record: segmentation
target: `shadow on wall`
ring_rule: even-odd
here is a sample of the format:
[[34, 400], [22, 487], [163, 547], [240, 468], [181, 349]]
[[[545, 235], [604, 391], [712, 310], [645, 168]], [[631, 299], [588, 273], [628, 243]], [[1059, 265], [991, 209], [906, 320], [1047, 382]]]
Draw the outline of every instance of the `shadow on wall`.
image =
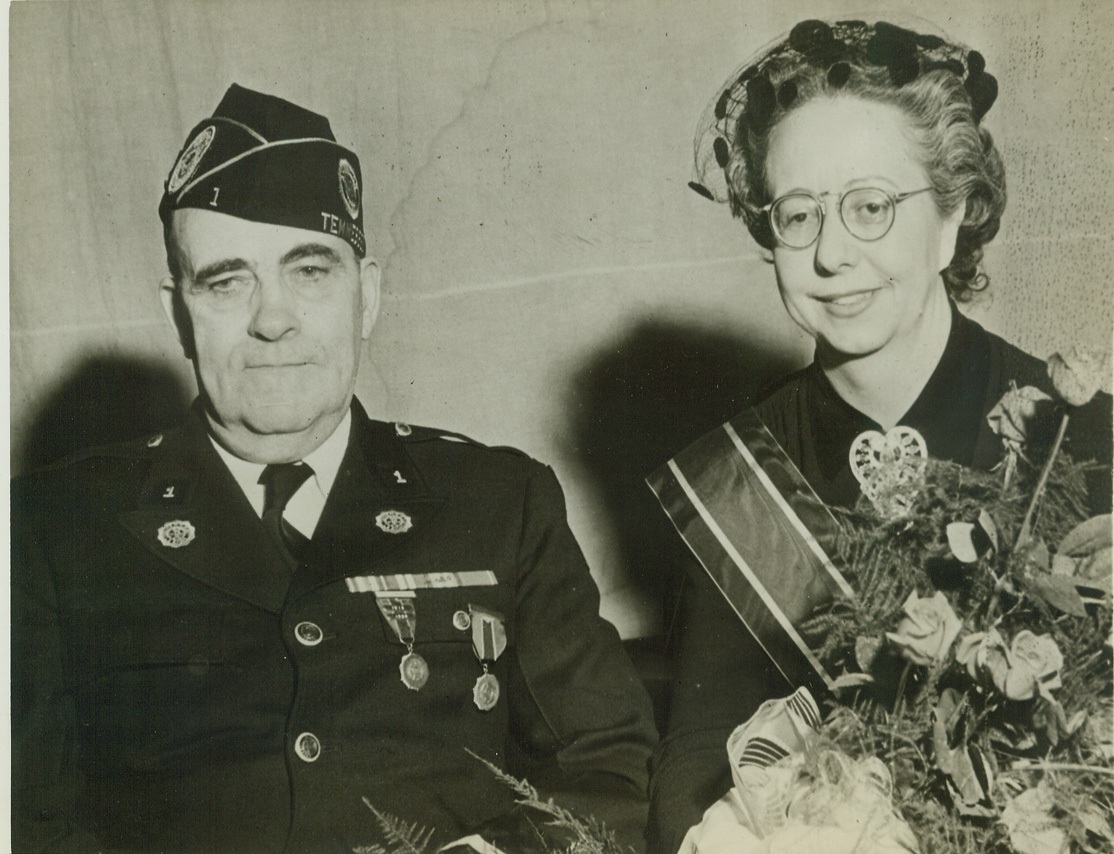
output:
[[642, 320], [613, 344], [600, 349], [571, 379], [567, 410], [570, 414], [568, 453], [583, 467], [584, 476], [596, 491], [621, 551], [616, 560], [625, 572], [624, 580], [651, 601], [660, 603], [664, 623], [654, 636], [624, 642], [650, 696], [659, 731], [666, 731], [673, 677], [671, 633], [689, 554], [643, 479], [679, 451], [760, 398], [766, 387], [798, 366], [798, 356], [730, 333], [660, 320]]
[[194, 393], [176, 373], [159, 362], [112, 356], [100, 356], [86, 360], [44, 400], [23, 435], [23, 446], [13, 456], [13, 475], [65, 457], [87, 447], [123, 441], [155, 432], [181, 420], [188, 411]]
[[621, 548], [620, 565], [626, 567], [626, 581], [664, 605], [662, 633], [667, 633], [679, 582], [670, 571], [687, 552], [643, 479], [687, 445], [753, 403], [770, 384], [797, 367], [797, 356], [726, 332], [661, 320], [641, 320], [616, 342], [599, 350], [572, 378], [568, 406], [570, 414], [570, 455], [579, 462], [598, 496]]

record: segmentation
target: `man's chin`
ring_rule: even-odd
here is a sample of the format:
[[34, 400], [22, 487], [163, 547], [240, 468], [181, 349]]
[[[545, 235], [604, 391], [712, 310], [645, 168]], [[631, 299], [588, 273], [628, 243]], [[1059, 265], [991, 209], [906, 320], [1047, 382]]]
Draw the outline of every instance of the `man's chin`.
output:
[[250, 432], [261, 435], [272, 435], [301, 433], [310, 428], [317, 421], [320, 414], [307, 409], [302, 402], [281, 403], [277, 402], [253, 405], [245, 411], [241, 422]]

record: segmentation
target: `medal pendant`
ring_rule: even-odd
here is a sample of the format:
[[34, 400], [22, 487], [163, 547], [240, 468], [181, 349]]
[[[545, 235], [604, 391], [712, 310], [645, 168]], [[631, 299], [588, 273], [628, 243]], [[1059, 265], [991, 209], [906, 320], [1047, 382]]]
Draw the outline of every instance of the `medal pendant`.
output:
[[485, 712], [490, 711], [497, 704], [500, 694], [500, 685], [494, 674], [485, 671], [477, 680], [474, 686], [473, 693], [474, 703], [479, 710]]
[[425, 685], [429, 677], [429, 668], [427, 663], [420, 654], [410, 651], [400, 659], [399, 669], [402, 683], [410, 690], [418, 691]]

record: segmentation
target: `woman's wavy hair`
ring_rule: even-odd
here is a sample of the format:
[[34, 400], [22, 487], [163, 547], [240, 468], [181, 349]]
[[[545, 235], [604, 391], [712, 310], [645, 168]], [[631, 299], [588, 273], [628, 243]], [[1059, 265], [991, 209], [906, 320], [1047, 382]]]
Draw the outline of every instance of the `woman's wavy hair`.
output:
[[[753, 110], [742, 93], [749, 71], [723, 93], [715, 106], [712, 130], [722, 127], [724, 139], [715, 139], [715, 162], [708, 156], [704, 163], [721, 174], [733, 215], [742, 218], [756, 241], [767, 250], [775, 245], [768, 216], [761, 209], [771, 201], [764, 168], [772, 130], [793, 110], [814, 99], [852, 97], [896, 106], [907, 119], [909, 137], [925, 169], [940, 215], [949, 215], [962, 205], [966, 206], [951, 263], [941, 272], [950, 296], [965, 303], [990, 283], [981, 265], [984, 247], [996, 236], [1006, 204], [1006, 174], [993, 138], [978, 122], [997, 94], [997, 85], [983, 70], [983, 58], [974, 51], [958, 53], [970, 64], [966, 69], [954, 59], [931, 63], [922, 58], [909, 79], [895, 83], [895, 68], [868, 59], [868, 51], [846, 51], [839, 58], [839, 72], [829, 64], [803, 60], [798, 51], [788, 49], [790, 39], [761, 59], [761, 85], [769, 95], [761, 110]], [[935, 37], [918, 36], [928, 44], [946, 43]], [[902, 39], [914, 33], [890, 27]], [[705, 195], [715, 196], [700, 184], [693, 187]], [[701, 143], [697, 138], [697, 163], [700, 167]], [[889, 26], [880, 23], [867, 33]], [[987, 95], [987, 82], [994, 85]]]

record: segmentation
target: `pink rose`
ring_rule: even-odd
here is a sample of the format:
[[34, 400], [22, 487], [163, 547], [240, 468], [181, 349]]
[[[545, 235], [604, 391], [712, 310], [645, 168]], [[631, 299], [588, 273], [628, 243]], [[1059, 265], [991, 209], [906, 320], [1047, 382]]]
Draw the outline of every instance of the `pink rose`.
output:
[[931, 598], [921, 599], [913, 592], [903, 605], [906, 616], [901, 619], [895, 632], [887, 632], [886, 637], [899, 648], [903, 657], [912, 663], [925, 666], [944, 661], [961, 628], [961, 623], [943, 594], [937, 591]]
[[1065, 402], [1072, 406], [1081, 406], [1089, 402], [1109, 377], [1110, 372], [1107, 354], [1091, 349], [1074, 346], [1064, 354], [1055, 353], [1048, 360], [1048, 373], [1057, 392]]
[[993, 629], [984, 634], [978, 633], [966, 636], [960, 643], [956, 652], [956, 660], [965, 666], [972, 678], [992, 684], [1001, 694], [1012, 700], [1027, 700], [1039, 695], [1051, 700], [1051, 691], [1061, 687], [1060, 671], [1063, 666], [1063, 657], [1055, 641], [1048, 635], [1036, 635], [1028, 630], [1019, 631], [1008, 648], [997, 630]]

